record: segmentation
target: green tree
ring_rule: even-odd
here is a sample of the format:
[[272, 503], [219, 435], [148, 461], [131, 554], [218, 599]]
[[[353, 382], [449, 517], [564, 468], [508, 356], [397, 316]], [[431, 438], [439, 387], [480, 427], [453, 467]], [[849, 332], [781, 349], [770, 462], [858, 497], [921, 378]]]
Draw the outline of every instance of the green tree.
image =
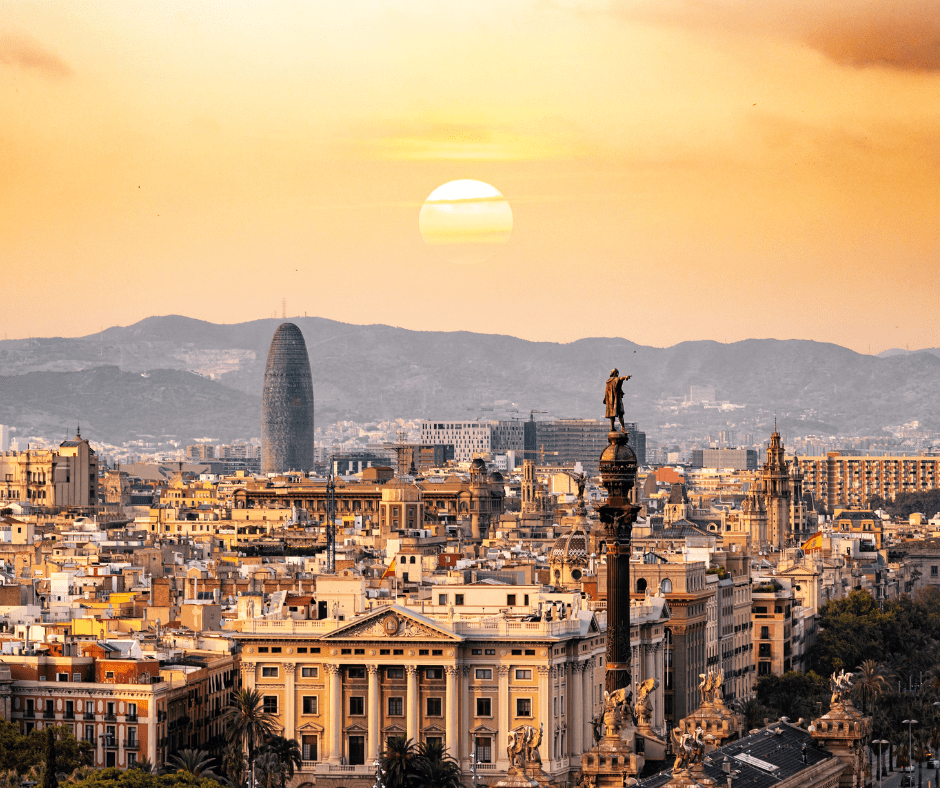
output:
[[170, 758], [170, 765], [176, 768], [177, 772], [187, 772], [198, 778], [206, 777], [217, 780], [222, 780], [212, 769], [212, 759], [204, 750], [184, 749]]
[[882, 613], [873, 597], [865, 591], [853, 591], [847, 598], [831, 601], [821, 608], [819, 625], [820, 631], [811, 653], [812, 668], [820, 675], [827, 676], [841, 670], [849, 670], [867, 660], [884, 662], [886, 654], [884, 635], [887, 614]]
[[745, 730], [751, 730], [765, 726], [763, 720], [771, 716], [772, 712], [755, 697], [738, 698], [734, 703], [735, 711], [743, 717], [745, 725]]
[[419, 744], [414, 773], [415, 784], [425, 788], [462, 788], [460, 769], [456, 761], [444, 751], [443, 745], [438, 742]]
[[236, 693], [232, 701], [223, 711], [222, 722], [228, 732], [229, 742], [237, 741], [247, 755], [249, 762], [253, 762], [256, 750], [264, 744], [274, 733], [278, 719], [272, 714], [265, 711], [263, 698], [258, 690], [244, 689]]
[[90, 765], [91, 761], [92, 746], [86, 742], [80, 742], [75, 739], [70, 729], [64, 726], [52, 726], [43, 730], [34, 730], [28, 734], [22, 733], [15, 724], [0, 719], [0, 772], [12, 771], [23, 777], [32, 768], [40, 769], [45, 762], [47, 750], [47, 730], [51, 731], [55, 738], [55, 774], [70, 773], [81, 766]]
[[74, 788], [223, 788], [218, 781], [207, 778], [198, 778], [186, 770], [164, 775], [154, 775], [139, 769], [120, 770], [115, 768], [106, 768], [96, 771], [85, 779], [75, 783]]
[[388, 740], [387, 749], [381, 753], [380, 760], [381, 768], [384, 773], [384, 783], [387, 788], [412, 788], [415, 779], [418, 750], [414, 742], [404, 737], [393, 737]]
[[279, 783], [280, 788], [284, 788], [286, 782], [294, 776], [295, 769], [299, 769], [302, 765], [301, 752], [298, 742], [293, 739], [287, 739], [282, 736], [272, 736], [259, 751], [259, 755], [263, 753], [272, 753], [281, 765], [281, 779]]
[[756, 686], [756, 696], [759, 703], [767, 708], [774, 719], [785, 716], [796, 722], [800, 717], [807, 719], [816, 716], [820, 708], [818, 704], [826, 704], [830, 695], [828, 681], [812, 671], [806, 674], [790, 671], [781, 676], [772, 674], [759, 677]]
[[233, 741], [229, 743], [224, 752], [222, 762], [223, 770], [232, 786], [235, 788], [242, 788], [245, 784], [247, 780], [247, 765], [243, 748], [239, 742]]
[[272, 751], [260, 750], [253, 762], [253, 768], [255, 783], [262, 788], [277, 788], [284, 783], [286, 770], [284, 765]]
[[852, 690], [861, 700], [861, 705], [863, 713], [867, 714], [873, 709], [876, 698], [886, 690], [887, 683], [885, 670], [881, 664], [871, 660], [866, 660], [858, 667]]
[[58, 788], [56, 753], [56, 735], [52, 727], [45, 729], [45, 747], [44, 768], [42, 784], [42, 788]]

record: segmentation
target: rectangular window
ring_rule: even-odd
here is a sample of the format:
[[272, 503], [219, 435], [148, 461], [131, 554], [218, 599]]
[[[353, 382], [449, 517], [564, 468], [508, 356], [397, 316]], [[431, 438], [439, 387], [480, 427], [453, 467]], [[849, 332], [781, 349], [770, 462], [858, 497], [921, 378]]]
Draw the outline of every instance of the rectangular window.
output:
[[516, 703], [516, 717], [531, 717], [531, 699], [527, 698], [517, 698]]
[[303, 696], [302, 700], [303, 714], [307, 714], [314, 715], [318, 714], [318, 696]]
[[937, 577], [938, 575], [938, 566], [936, 565], [931, 565], [931, 569], [930, 573], [931, 577]]
[[263, 696], [263, 712], [270, 714], [278, 714], [278, 700], [277, 696]]
[[364, 707], [364, 698], [361, 696], [351, 696], [349, 699], [349, 714], [352, 716], [361, 716], [365, 714]]
[[442, 716], [442, 698], [426, 698], [426, 712], [427, 716], [439, 717]]
[[443, 668], [426, 668], [426, 678], [430, 680], [438, 680], [443, 679]]
[[480, 763], [492, 763], [492, 758], [491, 737], [476, 737], [475, 740], [476, 762]]
[[318, 667], [301, 667], [301, 678], [317, 678], [319, 674]]
[[349, 736], [349, 765], [363, 765], [365, 762], [365, 736]]
[[492, 669], [475, 669], [475, 678], [479, 680], [492, 680]]
[[94, 725], [84, 725], [84, 741], [91, 743], [95, 743], [94, 729]]
[[69, 682], [69, 673], [56, 673], [56, 680], [60, 682]]
[[316, 735], [302, 735], [302, 760], [307, 761], [314, 761], [318, 760], [318, 741]]
[[439, 594], [438, 604], [444, 606], [442, 605], [447, 605], [447, 594]]
[[352, 679], [365, 679], [365, 667], [351, 667], [347, 669], [347, 678]]
[[492, 717], [491, 706], [491, 698], [476, 698], [476, 717]]
[[274, 666], [266, 666], [262, 668], [262, 678], [278, 678], [278, 668]]
[[483, 652], [482, 649], [476, 648], [472, 649], [471, 650], [472, 655], [482, 655]]
[[386, 673], [387, 679], [404, 679], [404, 668], [387, 668]]
[[81, 680], [81, 674], [79, 673], [73, 673], [72, 676], [72, 681], [75, 682], [80, 682]]
[[388, 716], [403, 716], [403, 697], [388, 697]]
[[496, 649], [484, 649], [484, 655], [491, 656], [495, 656], [496, 651], [494, 650]]
[[464, 594], [455, 594], [455, 600], [454, 602], [455, 606], [464, 606]]
[[517, 669], [515, 672], [515, 676], [516, 680], [532, 680], [532, 669]]

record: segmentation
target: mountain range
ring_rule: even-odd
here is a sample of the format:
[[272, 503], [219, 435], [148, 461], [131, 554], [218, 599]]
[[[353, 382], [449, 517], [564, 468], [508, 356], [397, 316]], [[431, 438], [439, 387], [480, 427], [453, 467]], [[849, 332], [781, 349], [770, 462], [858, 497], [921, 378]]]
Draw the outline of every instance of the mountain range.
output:
[[[311, 362], [316, 402], [316, 423], [320, 426], [344, 419], [365, 422], [398, 417], [460, 419], [513, 415], [527, 419], [531, 411], [545, 411], [551, 417], [603, 417], [603, 384], [612, 366], [634, 377], [624, 386], [627, 418], [652, 431], [663, 423], [769, 425], [776, 415], [789, 434], [880, 434], [882, 427], [918, 420], [928, 429], [940, 430], [940, 349], [866, 355], [832, 344], [801, 340], [751, 339], [731, 344], [696, 340], [665, 348], [643, 346], [622, 338], [588, 338], [569, 343], [532, 342], [508, 336], [463, 332], [422, 332], [382, 325], [354, 325], [313, 317], [290, 318], [303, 332]], [[280, 319], [221, 325], [179, 316], [160, 316], [79, 338], [37, 338], [0, 341], [0, 423], [16, 426], [20, 435], [66, 436], [80, 421], [85, 436], [115, 444], [150, 436], [190, 441], [203, 436], [222, 441], [259, 436], [261, 391], [268, 346]], [[730, 412], [672, 408], [694, 386], [714, 386], [717, 399], [746, 407]]]

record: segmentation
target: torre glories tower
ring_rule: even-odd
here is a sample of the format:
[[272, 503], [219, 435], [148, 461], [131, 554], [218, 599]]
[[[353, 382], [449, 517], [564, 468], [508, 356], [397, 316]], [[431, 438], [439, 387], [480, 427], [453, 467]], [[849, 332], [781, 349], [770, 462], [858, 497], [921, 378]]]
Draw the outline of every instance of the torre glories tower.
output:
[[314, 400], [311, 370], [303, 334], [296, 325], [286, 322], [278, 327], [271, 342], [265, 370], [262, 398], [262, 444], [261, 473], [280, 473], [289, 471], [308, 472], [314, 468]]

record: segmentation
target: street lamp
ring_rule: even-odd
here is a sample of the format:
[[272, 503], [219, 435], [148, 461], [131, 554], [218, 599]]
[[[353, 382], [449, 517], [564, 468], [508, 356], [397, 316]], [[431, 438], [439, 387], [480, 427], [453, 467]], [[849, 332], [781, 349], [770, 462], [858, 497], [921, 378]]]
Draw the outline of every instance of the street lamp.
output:
[[470, 769], [472, 776], [472, 788], [477, 788], [477, 763], [475, 749], [471, 754]]
[[908, 719], [904, 719], [901, 724], [907, 724], [909, 728], [909, 741], [908, 760], [911, 774], [913, 773], [912, 762], [913, 757], [912, 742], [912, 724], [919, 724], [918, 720]]
[[883, 740], [875, 740], [871, 742], [872, 745], [877, 744], [879, 748], [878, 770], [879, 788], [883, 783], [883, 778], [884, 774], [882, 758], [882, 745], [889, 745], [889, 741]]
[[375, 781], [374, 788], [384, 788], [384, 784], [382, 779], [383, 773], [380, 762], [377, 758], [373, 763], [373, 766], [375, 770]]

